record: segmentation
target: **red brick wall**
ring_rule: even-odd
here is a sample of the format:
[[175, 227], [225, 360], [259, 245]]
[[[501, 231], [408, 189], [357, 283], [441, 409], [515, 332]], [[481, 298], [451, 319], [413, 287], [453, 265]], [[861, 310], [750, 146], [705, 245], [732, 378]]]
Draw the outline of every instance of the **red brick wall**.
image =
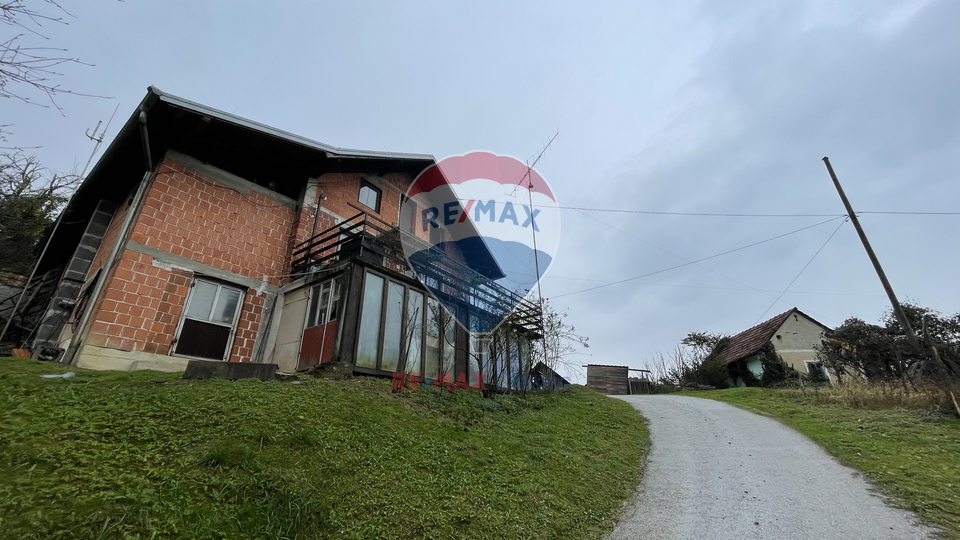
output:
[[[244, 195], [168, 158], [162, 164], [145, 196], [141, 212], [134, 222], [130, 239], [135, 242], [259, 281], [266, 274], [268, 283], [279, 286], [289, 281], [291, 246], [309, 238], [313, 228], [314, 208], [304, 208], [300, 213], [255, 191]], [[86, 343], [97, 346], [165, 355], [170, 353], [193, 278], [192, 272], [155, 264], [152, 256], [125, 249], [96, 311]], [[229, 356], [229, 361], [250, 362], [266, 296], [247, 289]], [[346, 203], [357, 204], [361, 182], [360, 174], [327, 174], [320, 177], [317, 192], [326, 196], [323, 206], [341, 216], [349, 217], [359, 212]], [[389, 223], [397, 223], [401, 192], [406, 190], [411, 180], [410, 175], [390, 173], [384, 179], [398, 189], [383, 186], [379, 217]], [[117, 212], [91, 268], [102, 264], [110, 250], [126, 211], [122, 209]], [[316, 227], [318, 233], [334, 225], [334, 218], [322, 213]]]
[[[125, 250], [101, 304], [87, 340], [87, 344], [131, 351], [139, 351], [164, 355], [169, 354], [173, 346], [173, 339], [185, 305], [193, 275], [191, 271], [154, 265], [154, 258], [149, 255]], [[255, 289], [247, 289], [229, 358], [233, 362], [249, 362], [252, 358], [254, 344], [265, 298], [265, 294], [257, 295]]]
[[[326, 195], [327, 200], [323, 201], [323, 207], [345, 218], [356, 215], [359, 211], [347, 203], [351, 203], [365, 209], [359, 202], [359, 192], [361, 185], [361, 175], [353, 173], [329, 173], [321, 176], [318, 180], [318, 194]], [[381, 189], [381, 195], [380, 213], [372, 212], [384, 221], [394, 225], [398, 223], [401, 193], [405, 193], [412, 181], [410, 175], [402, 173], [388, 173], [381, 178], [389, 185], [384, 185]]]
[[164, 161], [146, 197], [131, 237], [133, 241], [260, 281], [265, 273], [270, 284], [280, 285], [289, 271], [289, 240], [296, 211], [253, 190], [245, 195], [168, 159]]
[[262, 314], [266, 295], [257, 295], [255, 290], [251, 289], [246, 292], [243, 306], [238, 323], [230, 356], [230, 361], [250, 362], [252, 357], [254, 345]]
[[[162, 294], [171, 279], [171, 271], [151, 265], [154, 259], [148, 255], [125, 250], [105, 291], [105, 295], [97, 310], [86, 343], [93, 345], [131, 351], [160, 352], [156, 349], [162, 344], [168, 353], [173, 334], [157, 342], [157, 328], [153, 323], [160, 322], [162, 313], [160, 309]], [[158, 347], [146, 347], [149, 343]], [[153, 336], [154, 342], [148, 341]]]
[[[266, 273], [268, 284], [279, 285], [289, 280], [289, 243], [296, 211], [256, 192], [243, 195], [171, 160], [165, 160], [146, 195], [140, 214], [134, 222], [130, 240], [259, 281]], [[193, 277], [193, 272], [155, 264], [152, 256], [125, 249], [95, 314], [87, 341], [91, 345], [166, 355], [170, 353]], [[263, 311], [265, 295], [247, 289], [229, 356], [230, 361], [251, 361], [254, 343]], [[103, 261], [113, 242], [105, 240], [94, 261]], [[124, 212], [119, 212], [109, 228], [118, 230]], [[117, 231], [108, 229], [108, 238], [116, 238]]]
[[[361, 174], [352, 173], [329, 173], [319, 177], [314, 204], [320, 204], [321, 210], [314, 229], [314, 221], [317, 208], [304, 206], [298, 215], [295, 233], [291, 239], [291, 250], [295, 251], [297, 246], [315, 236], [337, 225], [337, 220], [322, 209], [336, 214], [343, 218], [351, 218], [361, 211], [351, 206], [350, 203], [369, 211], [384, 221], [395, 225], [399, 218], [400, 191], [405, 192], [411, 181], [410, 176], [402, 173], [389, 173], [384, 178], [389, 185], [377, 185], [381, 190], [380, 213], [374, 212], [359, 204], [359, 190], [362, 184]], [[325, 196], [327, 200], [321, 200], [320, 196]]]

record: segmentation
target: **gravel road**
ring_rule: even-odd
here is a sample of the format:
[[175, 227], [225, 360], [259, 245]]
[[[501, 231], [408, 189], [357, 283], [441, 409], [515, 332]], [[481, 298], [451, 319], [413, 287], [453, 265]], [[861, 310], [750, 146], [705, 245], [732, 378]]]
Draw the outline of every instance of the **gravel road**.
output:
[[919, 524], [911, 513], [888, 506], [856, 470], [844, 466], [803, 435], [773, 420], [716, 401], [682, 396], [657, 395], [653, 396], [618, 396], [638, 409], [649, 421], [652, 445], [641, 486], [613, 532], [608, 536], [608, 540], [635, 539], [899, 539], [934, 539], [933, 530]]

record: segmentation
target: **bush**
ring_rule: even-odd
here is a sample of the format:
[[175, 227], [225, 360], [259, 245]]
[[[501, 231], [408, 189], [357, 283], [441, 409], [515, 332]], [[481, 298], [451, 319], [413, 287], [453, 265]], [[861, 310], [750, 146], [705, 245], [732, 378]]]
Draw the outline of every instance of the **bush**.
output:
[[730, 388], [728, 371], [724, 362], [715, 355], [709, 355], [698, 368], [700, 384], [706, 384], [721, 389]]

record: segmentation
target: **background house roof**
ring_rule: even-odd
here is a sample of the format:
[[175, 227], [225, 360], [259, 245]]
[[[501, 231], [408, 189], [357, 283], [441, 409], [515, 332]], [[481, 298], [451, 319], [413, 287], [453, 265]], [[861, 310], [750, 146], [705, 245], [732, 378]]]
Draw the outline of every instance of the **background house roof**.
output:
[[760, 350], [772, 338], [775, 331], [788, 319], [791, 314], [798, 313], [826, 330], [830, 329], [795, 307], [789, 310], [733, 336], [725, 348], [719, 353], [719, 357], [726, 363], [734, 362], [754, 354]]

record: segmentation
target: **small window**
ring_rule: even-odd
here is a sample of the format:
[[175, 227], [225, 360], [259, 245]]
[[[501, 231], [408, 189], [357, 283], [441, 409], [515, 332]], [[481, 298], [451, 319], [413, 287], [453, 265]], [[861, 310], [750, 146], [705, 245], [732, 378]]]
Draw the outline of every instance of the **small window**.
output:
[[338, 315], [340, 295], [340, 278], [335, 278], [315, 286], [312, 289], [310, 309], [307, 319], [306, 327], [309, 328], [326, 324], [329, 322], [335, 321]]
[[191, 289], [176, 343], [176, 354], [220, 360], [224, 360], [229, 350], [243, 298], [243, 290], [212, 281], [197, 279]]
[[366, 181], [362, 181], [359, 193], [359, 202], [378, 213], [380, 209], [381, 190]]

